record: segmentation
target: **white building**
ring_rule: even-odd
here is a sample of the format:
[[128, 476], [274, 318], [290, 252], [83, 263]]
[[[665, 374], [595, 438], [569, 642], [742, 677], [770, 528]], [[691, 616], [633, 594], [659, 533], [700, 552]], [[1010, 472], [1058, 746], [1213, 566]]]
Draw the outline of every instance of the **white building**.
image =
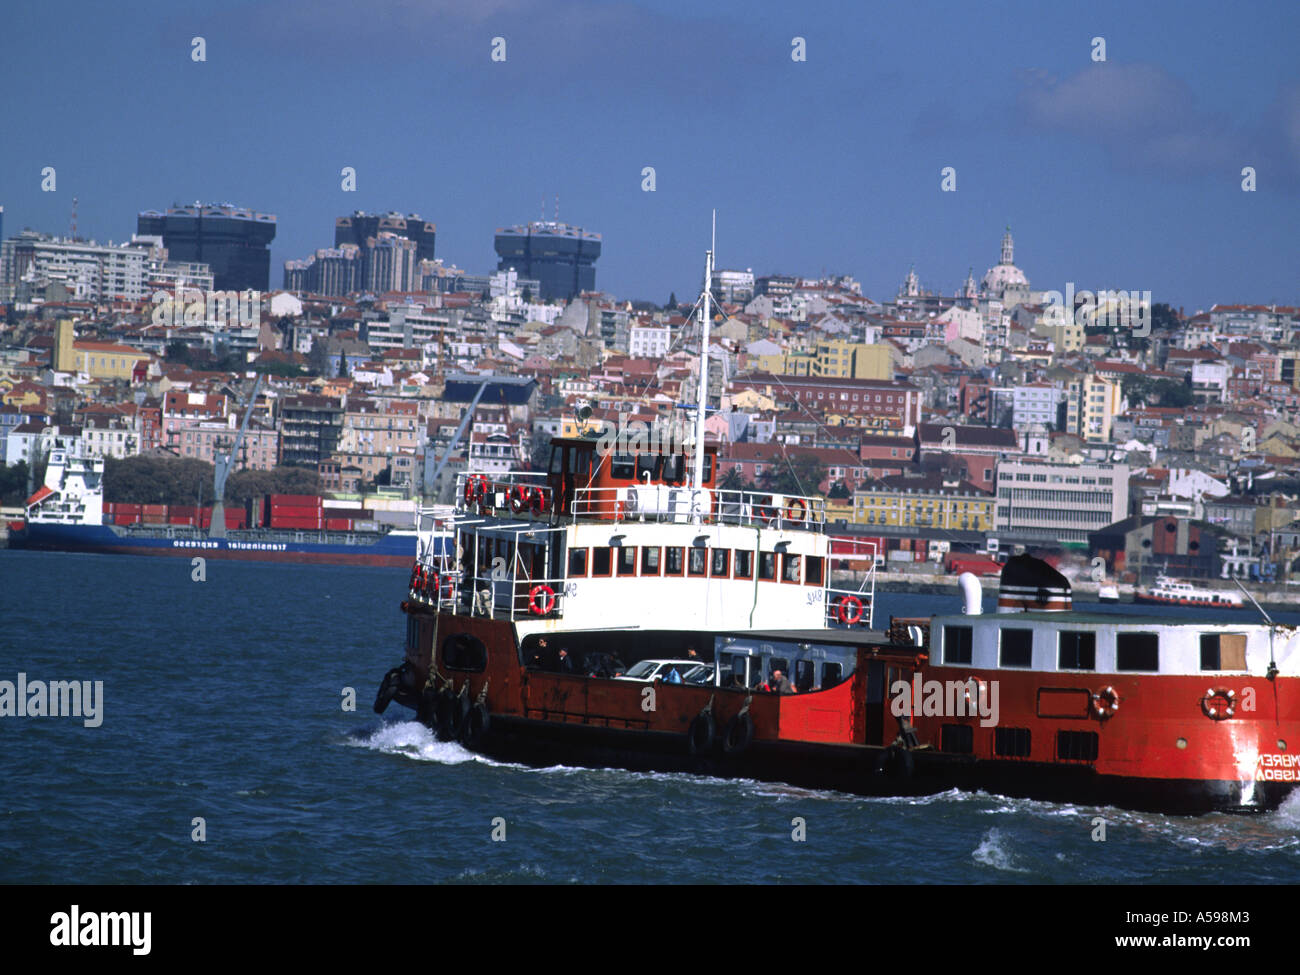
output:
[[639, 358], [661, 358], [667, 355], [671, 344], [671, 329], [666, 325], [638, 322], [631, 326], [629, 336], [629, 355]]

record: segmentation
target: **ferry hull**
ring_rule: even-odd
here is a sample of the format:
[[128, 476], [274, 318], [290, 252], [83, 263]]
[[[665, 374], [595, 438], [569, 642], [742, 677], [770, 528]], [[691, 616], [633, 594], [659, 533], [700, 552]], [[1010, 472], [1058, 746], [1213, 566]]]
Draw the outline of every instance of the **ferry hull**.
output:
[[[1175, 677], [1160, 685], [1138, 683], [1133, 676], [981, 672], [932, 665], [912, 647], [861, 648], [855, 673], [834, 689], [782, 696], [713, 686], [657, 684], [647, 699], [648, 684], [525, 669], [511, 622], [430, 612], [410, 602], [403, 605], [414, 624], [395, 700], [444, 737], [495, 758], [543, 767], [560, 764], [752, 779], [873, 796], [920, 796], [956, 789], [1032, 799], [1182, 814], [1262, 812], [1276, 808], [1300, 781], [1300, 765], [1286, 749], [1272, 756], [1275, 739], [1300, 740], [1293, 680], [1285, 679], [1268, 693], [1256, 720], [1214, 721], [1197, 705], [1207, 679]], [[910, 748], [880, 684], [968, 679], [1002, 679], [1000, 720], [986, 727], [977, 713], [955, 719], [916, 715]], [[482, 669], [461, 670], [442, 657], [446, 647], [458, 635], [470, 637], [483, 647]], [[995, 730], [1022, 729], [1034, 748], [1015, 758], [998, 757]], [[1061, 758], [1060, 733], [1096, 735], [1096, 751], [1090, 759]], [[483, 709], [481, 727], [447, 725], [440, 709], [448, 701]], [[1043, 691], [1078, 696], [1084, 709], [1072, 717], [1044, 713]], [[1093, 685], [1115, 691], [1124, 704], [1103, 720], [1089, 709]], [[731, 748], [724, 731], [744, 711], [752, 721], [752, 736], [741, 749]], [[1239, 755], [1257, 750], [1279, 760], [1261, 773]], [[693, 740], [694, 722], [707, 710], [715, 735]], [[961, 726], [967, 744], [957, 749], [947, 740], [954, 724]], [[1217, 678], [1212, 682], [1244, 692], [1244, 680]], [[608, 634], [608, 650], [620, 651], [619, 634]], [[426, 686], [432, 659], [438, 687]]]
[[136, 532], [115, 532], [108, 526], [63, 525], [31, 523], [10, 535], [10, 548], [46, 551], [192, 558], [196, 557], [250, 561], [409, 567], [416, 555], [415, 536], [405, 535], [358, 539], [355, 544], [309, 541], [260, 540], [254, 533], [238, 532], [227, 538], [173, 537]]
[[1202, 600], [1197, 600], [1158, 596], [1140, 593], [1135, 593], [1133, 603], [1153, 605], [1192, 608], [1236, 610], [1241, 610], [1247, 608], [1244, 603], [1224, 601], [1220, 602], [1209, 602]]

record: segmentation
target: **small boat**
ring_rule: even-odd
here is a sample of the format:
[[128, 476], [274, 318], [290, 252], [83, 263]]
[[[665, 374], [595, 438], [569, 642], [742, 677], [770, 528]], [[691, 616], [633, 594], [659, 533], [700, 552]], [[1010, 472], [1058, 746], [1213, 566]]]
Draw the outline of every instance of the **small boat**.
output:
[[1134, 598], [1135, 603], [1191, 607], [1202, 607], [1232, 609], [1245, 609], [1245, 602], [1241, 593], [1225, 590], [1198, 587], [1191, 583], [1161, 574], [1153, 586], [1136, 591]]
[[1102, 603], [1116, 603], [1120, 602], [1118, 586], [1113, 582], [1101, 582], [1098, 588], [1098, 601]]

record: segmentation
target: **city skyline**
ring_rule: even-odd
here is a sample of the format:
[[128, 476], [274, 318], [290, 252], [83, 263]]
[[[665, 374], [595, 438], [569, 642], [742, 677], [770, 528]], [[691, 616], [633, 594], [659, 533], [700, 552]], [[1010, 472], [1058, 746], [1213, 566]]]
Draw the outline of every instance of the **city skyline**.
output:
[[[873, 299], [891, 297], [914, 266], [923, 288], [948, 294], [998, 262], [998, 239], [1008, 223], [1016, 235], [1018, 261], [1036, 288], [1137, 288], [1189, 312], [1218, 303], [1297, 303], [1293, 215], [1300, 200], [1300, 77], [1284, 42], [1300, 25], [1297, 12], [1156, 3], [1137, 13], [1117, 2], [1068, 13], [1015, 4], [997, 22], [976, 11], [791, 11], [723, 2], [702, 17], [675, 0], [628, 6], [574, 0], [549, 6], [518, 0], [470, 14], [437, 3], [417, 10], [385, 1], [361, 24], [341, 5], [276, 1], [214, 14], [195, 2], [119, 12], [70, 1], [10, 14], [10, 84], [2, 98], [10, 130], [27, 133], [0, 161], [5, 230], [66, 234], [75, 196], [81, 237], [127, 240], [139, 211], [176, 202], [225, 201], [278, 216], [270, 282], [277, 285], [283, 265], [331, 245], [335, 218], [354, 211], [419, 213], [438, 227], [438, 256], [475, 274], [491, 273], [495, 230], [545, 216], [592, 230], [604, 238], [597, 287], [622, 299], [662, 301], [697, 291], [712, 209], [718, 209], [717, 267], [803, 275], [850, 274]], [[377, 102], [366, 84], [342, 84], [330, 56], [386, 39], [417, 44], [421, 56], [366, 65], [368, 80], [412, 96]], [[120, 110], [52, 126], [53, 111], [96, 74], [122, 77], [131, 101]], [[84, 64], [76, 75], [53, 77], [41, 68], [55, 58]], [[160, 144], [140, 136], [138, 117], [153, 119]], [[267, 94], [293, 84], [295, 110]], [[55, 192], [40, 190], [47, 165], [58, 173]], [[192, 38], [203, 37], [206, 61], [192, 61]], [[955, 193], [941, 190], [945, 166], [954, 169]], [[1243, 192], [1243, 167], [1254, 169], [1256, 190]], [[345, 166], [355, 170], [355, 193], [342, 190]], [[1096, 37], [1106, 41], [1106, 61], [1094, 61]], [[497, 36], [505, 61], [491, 59]]]

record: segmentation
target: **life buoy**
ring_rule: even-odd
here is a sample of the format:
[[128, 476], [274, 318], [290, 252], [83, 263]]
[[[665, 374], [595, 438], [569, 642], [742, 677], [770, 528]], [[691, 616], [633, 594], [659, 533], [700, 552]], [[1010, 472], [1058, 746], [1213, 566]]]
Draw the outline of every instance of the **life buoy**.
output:
[[1098, 719], [1105, 719], [1113, 716], [1118, 711], [1120, 704], [1120, 697], [1112, 686], [1108, 686], [1092, 695], [1092, 707]]
[[767, 521], [775, 518], [776, 514], [775, 509], [771, 506], [774, 499], [770, 496], [763, 496], [763, 500], [756, 502], [753, 509], [754, 517], [760, 521]]
[[692, 756], [698, 756], [706, 753], [711, 749], [716, 732], [715, 722], [710, 711], [704, 710], [695, 716], [690, 725], [687, 734], [687, 743], [688, 753]]
[[509, 492], [508, 496], [509, 506], [512, 513], [516, 514], [520, 514], [528, 507], [529, 501], [530, 488], [526, 485], [520, 484], [513, 487]]
[[420, 565], [418, 560], [413, 566], [408, 587], [412, 592], [416, 591], [419, 578]]
[[754, 727], [752, 719], [747, 710], [742, 710], [729, 721], [722, 738], [722, 748], [724, 753], [730, 756], [736, 756], [743, 753], [751, 744], [754, 736]]
[[554, 590], [544, 584], [539, 584], [532, 588], [529, 595], [528, 608], [533, 615], [542, 616], [546, 615], [553, 611], [556, 600]]
[[1200, 702], [1204, 714], [1213, 720], [1226, 720], [1235, 716], [1235, 693], [1232, 689], [1216, 688], [1210, 688]]
[[806, 514], [807, 506], [804, 500], [800, 498], [794, 498], [788, 504], [786, 510], [786, 517], [793, 521], [802, 521]]
[[481, 474], [469, 475], [466, 481], [464, 499], [467, 507], [483, 500], [487, 492], [487, 477]]
[[529, 505], [532, 515], [539, 516], [546, 512], [547, 508], [547, 500], [546, 495], [542, 488], [538, 487], [532, 489], [529, 500]]
[[856, 624], [864, 618], [864, 607], [861, 599], [853, 595], [844, 595], [839, 598], [837, 608], [837, 619], [843, 624], [851, 626]]
[[[980, 701], [988, 701], [987, 682], [982, 679], [971, 676], [965, 683], [965, 700], [967, 707], [967, 714], [972, 715], [977, 713]], [[972, 696], [970, 686], [972, 682], [976, 685], [976, 696]]]
[[423, 594], [426, 600], [436, 600], [439, 596], [439, 589], [440, 581], [438, 573], [436, 571], [428, 573], [424, 581], [423, 590]]

